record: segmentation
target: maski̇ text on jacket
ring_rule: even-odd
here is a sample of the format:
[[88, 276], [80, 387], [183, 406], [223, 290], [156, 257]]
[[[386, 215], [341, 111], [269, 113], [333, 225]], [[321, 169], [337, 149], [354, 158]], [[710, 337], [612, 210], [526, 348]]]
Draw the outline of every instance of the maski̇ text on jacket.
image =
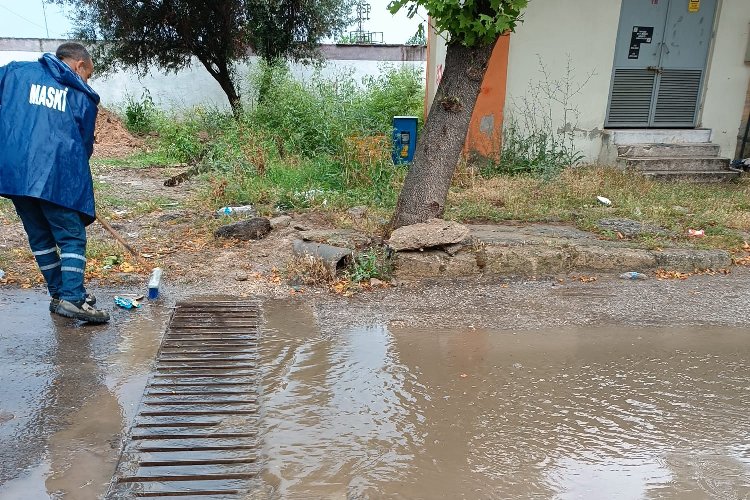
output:
[[65, 90], [40, 85], [32, 84], [31, 87], [29, 100], [30, 104], [43, 106], [63, 112], [66, 110], [68, 88], [63, 89]]

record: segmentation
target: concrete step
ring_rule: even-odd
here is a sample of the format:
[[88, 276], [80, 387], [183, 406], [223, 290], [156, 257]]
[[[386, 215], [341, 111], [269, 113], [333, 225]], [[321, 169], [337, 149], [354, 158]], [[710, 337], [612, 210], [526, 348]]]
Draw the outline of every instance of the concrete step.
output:
[[684, 171], [680, 172], [670, 171], [647, 171], [642, 173], [644, 177], [654, 180], [663, 181], [677, 181], [701, 183], [716, 183], [733, 181], [739, 179], [742, 173], [731, 171]]
[[706, 143], [711, 141], [711, 129], [608, 129], [607, 132], [610, 136], [613, 144], [619, 145], [648, 144], [701, 143]]
[[715, 171], [717, 172], [728, 171], [730, 160], [726, 158], [710, 157], [634, 157], [632, 158], [623, 158], [618, 160], [618, 164], [622, 167], [644, 171], [700, 172]]
[[643, 144], [617, 145], [618, 154], [618, 158], [669, 157], [698, 157], [703, 158], [718, 157], [720, 149], [720, 145], [706, 142], [707, 143], [681, 143], [663, 144], [659, 143]]

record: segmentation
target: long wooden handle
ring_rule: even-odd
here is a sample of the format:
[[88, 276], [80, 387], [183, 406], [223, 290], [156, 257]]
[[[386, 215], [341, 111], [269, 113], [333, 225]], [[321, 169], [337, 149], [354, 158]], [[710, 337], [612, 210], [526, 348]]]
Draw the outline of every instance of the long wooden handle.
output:
[[131, 253], [134, 257], [140, 261], [142, 258], [139, 253], [126, 242], [119, 234], [115, 229], [111, 227], [109, 223], [98, 215], [95, 216], [97, 220], [117, 241]]

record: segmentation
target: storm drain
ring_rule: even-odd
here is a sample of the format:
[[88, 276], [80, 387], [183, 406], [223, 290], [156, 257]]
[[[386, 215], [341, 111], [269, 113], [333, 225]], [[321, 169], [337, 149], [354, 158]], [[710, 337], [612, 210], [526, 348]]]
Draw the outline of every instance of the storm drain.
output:
[[259, 307], [257, 303], [236, 301], [209, 301], [178, 303], [157, 356], [155, 372], [148, 383], [130, 434], [126, 442], [108, 498], [230, 498], [248, 493], [251, 480], [258, 474], [256, 438], [257, 401], [256, 354], [260, 328]]

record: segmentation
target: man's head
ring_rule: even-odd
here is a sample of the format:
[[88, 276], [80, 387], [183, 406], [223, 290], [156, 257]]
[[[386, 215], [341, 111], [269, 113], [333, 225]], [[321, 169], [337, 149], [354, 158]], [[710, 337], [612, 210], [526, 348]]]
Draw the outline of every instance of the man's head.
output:
[[56, 57], [66, 64], [87, 83], [93, 72], [94, 68], [92, 59], [89, 53], [85, 47], [79, 43], [73, 42], [67, 42], [62, 44], [57, 48]]

